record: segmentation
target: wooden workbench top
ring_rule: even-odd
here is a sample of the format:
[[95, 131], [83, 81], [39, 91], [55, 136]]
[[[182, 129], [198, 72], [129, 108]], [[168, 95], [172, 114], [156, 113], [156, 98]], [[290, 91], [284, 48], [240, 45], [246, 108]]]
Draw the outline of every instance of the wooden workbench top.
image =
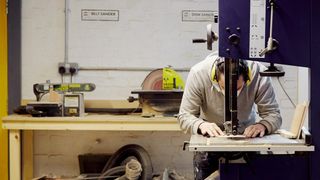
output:
[[138, 114], [128, 115], [121, 115], [99, 114], [89, 114], [83, 117], [33, 117], [29, 115], [11, 115], [2, 118], [3, 124], [3, 129], [10, 129], [33, 130], [97, 130], [120, 131], [180, 131], [179, 125], [176, 117], [156, 117], [146, 118], [142, 117]]

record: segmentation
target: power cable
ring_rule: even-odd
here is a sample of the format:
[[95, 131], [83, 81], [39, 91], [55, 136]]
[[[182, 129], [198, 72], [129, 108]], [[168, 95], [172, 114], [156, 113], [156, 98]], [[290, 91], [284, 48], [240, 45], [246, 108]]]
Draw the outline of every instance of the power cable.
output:
[[296, 105], [291, 98], [285, 89], [282, 83], [281, 82], [279, 77], [277, 77], [278, 83], [279, 81], [280, 86], [285, 94], [286, 94], [287, 97], [293, 106], [295, 109], [296, 107]]

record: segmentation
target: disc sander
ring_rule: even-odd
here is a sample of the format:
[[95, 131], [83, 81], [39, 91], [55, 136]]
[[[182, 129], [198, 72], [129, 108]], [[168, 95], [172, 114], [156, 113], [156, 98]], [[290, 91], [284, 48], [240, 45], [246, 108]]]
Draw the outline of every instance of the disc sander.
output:
[[144, 80], [142, 84], [142, 90], [162, 90], [163, 78], [163, 69], [156, 69], [148, 74], [146, 78]]

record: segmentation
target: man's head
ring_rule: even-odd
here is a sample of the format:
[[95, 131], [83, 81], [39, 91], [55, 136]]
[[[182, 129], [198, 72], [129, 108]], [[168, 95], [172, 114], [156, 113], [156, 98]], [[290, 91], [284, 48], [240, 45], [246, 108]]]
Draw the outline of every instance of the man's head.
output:
[[[243, 61], [240, 60], [239, 66], [238, 67], [239, 77], [237, 83], [237, 90], [240, 90], [243, 86], [249, 79], [248, 72], [249, 74], [247, 64]], [[218, 62], [216, 66], [216, 78], [222, 90], [224, 90], [225, 84], [225, 78], [224, 73], [225, 65], [224, 61], [220, 61], [222, 62]]]

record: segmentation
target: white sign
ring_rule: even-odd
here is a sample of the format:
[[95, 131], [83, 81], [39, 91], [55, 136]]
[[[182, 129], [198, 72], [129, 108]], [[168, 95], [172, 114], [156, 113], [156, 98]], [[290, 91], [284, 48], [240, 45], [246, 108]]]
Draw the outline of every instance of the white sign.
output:
[[64, 102], [64, 106], [67, 107], [78, 107], [79, 105], [79, 97], [77, 96], [65, 96]]
[[183, 10], [182, 13], [182, 21], [200, 22], [215, 22], [215, 17], [217, 20], [218, 16], [218, 12], [217, 11], [205, 10]]
[[266, 1], [264, 0], [250, 0], [250, 30], [249, 53], [249, 57], [252, 58], [264, 58], [264, 55], [260, 57], [259, 54], [260, 51], [265, 48], [265, 39], [266, 11]]
[[119, 10], [112, 10], [94, 9], [82, 9], [81, 12], [81, 17], [82, 21], [119, 21]]

